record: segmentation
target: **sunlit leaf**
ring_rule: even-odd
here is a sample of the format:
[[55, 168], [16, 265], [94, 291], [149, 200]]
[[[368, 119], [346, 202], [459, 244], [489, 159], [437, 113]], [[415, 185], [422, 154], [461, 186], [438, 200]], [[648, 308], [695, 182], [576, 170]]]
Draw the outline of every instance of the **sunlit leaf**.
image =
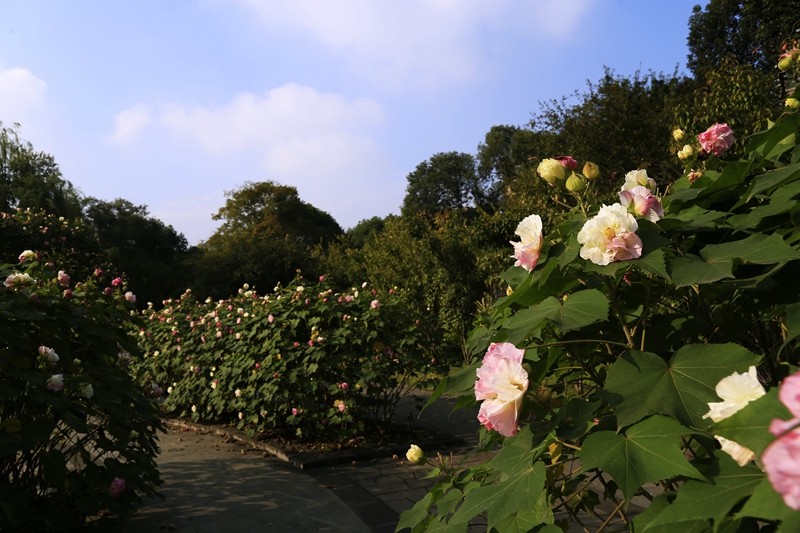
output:
[[630, 351], [624, 355], [609, 369], [605, 389], [615, 403], [619, 427], [625, 427], [651, 414], [658, 413], [674, 416], [683, 423], [696, 428], [708, 427], [709, 422], [701, 418], [708, 410], [708, 403], [719, 401], [714, 388], [720, 379], [735, 372], [743, 372], [760, 360], [759, 356], [735, 344], [696, 345], [683, 346], [674, 355], [669, 363], [657, 355], [649, 352]]
[[673, 524], [690, 519], [712, 519], [717, 528], [729, 512], [736, 504], [745, 499], [764, 478], [763, 470], [751, 464], [741, 467], [725, 454], [721, 453], [713, 471], [707, 473], [711, 481], [687, 480], [678, 490], [676, 499], [659, 513], [657, 517], [650, 523], [650, 527], [657, 525]]
[[731, 260], [723, 261], [707, 262], [693, 255], [689, 255], [682, 257], [671, 258], [669, 264], [672, 278], [677, 288], [698, 284], [706, 284], [728, 278], [733, 278], [734, 276], [732, 272], [733, 264]]
[[681, 437], [691, 432], [674, 419], [666, 416], [654, 415], [630, 427], [623, 433], [608, 431], [600, 431], [592, 434], [585, 440], [579, 455], [584, 469], [598, 468], [611, 475], [620, 488], [627, 503], [634, 496], [643, 484], [681, 476], [690, 478], [703, 479], [703, 475], [688, 462], [681, 449]]

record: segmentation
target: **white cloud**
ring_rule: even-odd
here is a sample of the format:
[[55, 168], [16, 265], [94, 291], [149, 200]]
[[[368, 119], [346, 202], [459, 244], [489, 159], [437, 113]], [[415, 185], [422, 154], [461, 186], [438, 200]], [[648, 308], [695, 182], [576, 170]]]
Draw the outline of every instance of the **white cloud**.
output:
[[45, 100], [47, 86], [45, 81], [33, 74], [29, 69], [17, 67], [5, 69], [0, 66], [0, 121], [7, 125], [17, 122], [22, 123], [26, 122], [29, 114], [40, 109]]
[[[295, 84], [287, 84], [260, 94], [244, 93], [217, 107], [192, 107], [175, 103], [151, 111], [140, 105], [117, 115], [117, 127], [112, 139], [129, 140], [132, 134], [146, 128], [148, 144], [167, 150], [173, 158], [189, 157], [205, 169], [204, 174], [214, 168], [218, 174], [214, 183], [219, 193], [241, 186], [246, 181], [274, 181], [281, 184], [295, 186], [303, 200], [329, 213], [344, 227], [352, 226], [361, 219], [376, 215], [382, 216], [395, 209], [398, 198], [402, 198], [402, 184], [396, 185], [391, 174], [389, 157], [374, 139], [381, 133], [384, 118], [382, 108], [376, 101], [365, 98], [348, 98]], [[186, 189], [198, 193], [210, 190], [196, 180], [201, 177], [196, 175], [193, 184], [184, 181]], [[224, 202], [218, 201], [211, 212], [203, 205], [204, 216], [207, 220]], [[176, 212], [186, 210], [179, 205], [168, 220], [178, 220]], [[186, 215], [198, 219], [198, 211]], [[160, 207], [160, 212], [168, 212], [167, 207]], [[188, 155], [199, 147], [200, 152]]]
[[521, 0], [495, 0], [491, 2], [477, 2], [462, 0], [408, 0], [401, 2], [377, 2], [373, 0], [296, 0], [289, 2], [278, 0], [233, 0], [256, 14], [261, 22], [270, 30], [291, 32], [306, 31], [323, 45], [341, 53], [352, 69], [364, 78], [389, 86], [418, 89], [438, 88], [452, 84], [472, 81], [487, 75], [491, 66], [487, 50], [495, 39], [505, 37], [509, 29], [535, 42], [578, 39], [580, 26], [597, 0], [563, 0], [556, 2]]
[[114, 118], [115, 126], [113, 134], [108, 139], [110, 143], [123, 146], [128, 145], [140, 134], [140, 132], [152, 122], [151, 109], [147, 106], [141, 105], [137, 105], [129, 109], [122, 111], [116, 114]]

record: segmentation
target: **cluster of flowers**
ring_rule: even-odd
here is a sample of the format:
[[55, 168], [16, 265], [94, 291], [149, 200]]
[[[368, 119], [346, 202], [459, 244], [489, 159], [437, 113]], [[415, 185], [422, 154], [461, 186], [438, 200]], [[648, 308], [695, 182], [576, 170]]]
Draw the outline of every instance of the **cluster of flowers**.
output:
[[682, 128], [676, 128], [672, 133], [673, 140], [677, 143], [675, 148], [678, 158], [683, 161], [686, 168], [689, 181], [694, 182], [703, 175], [702, 163], [710, 154], [720, 159], [730, 150], [736, 139], [735, 134], [727, 123], [716, 123], [696, 136], [697, 144], [688, 143], [688, 135]]
[[[785, 378], [779, 389], [779, 398], [793, 416], [791, 420], [772, 419], [768, 430], [777, 437], [766, 449], [761, 456], [761, 464], [774, 489], [781, 495], [786, 505], [795, 510], [800, 510], [800, 420], [800, 372]], [[751, 402], [766, 394], [764, 388], [759, 381], [755, 367], [751, 366], [747, 373], [734, 373], [720, 380], [715, 389], [717, 394], [723, 401], [709, 403], [709, 412], [703, 417], [718, 422], [731, 416], [744, 408]], [[748, 448], [723, 437], [714, 436], [720, 443], [722, 450], [730, 455], [742, 467], [757, 458], [755, 453]]]
[[[619, 193], [620, 202], [609, 206], [603, 205], [597, 215], [586, 222], [576, 238], [582, 246], [580, 253], [581, 257], [599, 265], [606, 265], [612, 262], [640, 258], [642, 251], [642, 241], [635, 232], [638, 228], [636, 215], [656, 223], [664, 214], [660, 200], [656, 194], [656, 182], [648, 176], [646, 170], [642, 169], [626, 173], [625, 181]], [[532, 272], [538, 262], [543, 242], [541, 216], [533, 214], [527, 217], [520, 222], [515, 232], [521, 241], [511, 243], [514, 248], [515, 265]]]
[[541, 178], [545, 180], [549, 185], [554, 186], [563, 181], [566, 189], [571, 192], [576, 193], [583, 191], [586, 188], [588, 181], [598, 177], [600, 173], [598, 165], [588, 161], [583, 165], [582, 172], [577, 172], [578, 162], [571, 156], [560, 156], [555, 158], [550, 158], [542, 160], [538, 166], [537, 171]]

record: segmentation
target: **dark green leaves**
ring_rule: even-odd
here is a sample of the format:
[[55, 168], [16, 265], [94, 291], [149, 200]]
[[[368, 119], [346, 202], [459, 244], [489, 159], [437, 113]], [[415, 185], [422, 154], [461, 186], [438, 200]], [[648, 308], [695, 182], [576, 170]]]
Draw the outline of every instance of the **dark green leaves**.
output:
[[632, 351], [624, 355], [609, 369], [605, 390], [611, 397], [616, 406], [619, 427], [625, 427], [651, 414], [657, 413], [671, 415], [683, 423], [696, 428], [708, 427], [708, 422], [701, 418], [708, 410], [707, 403], [719, 401], [714, 389], [719, 380], [735, 372], [742, 372], [759, 361], [759, 356], [735, 344], [714, 345], [688, 345], [678, 350], [668, 363], [655, 353]]
[[607, 297], [597, 289], [588, 289], [571, 294], [563, 303], [554, 297], [550, 297], [538, 304], [515, 313], [507, 323], [508, 341], [516, 344], [526, 337], [546, 320], [562, 331], [575, 330], [593, 323], [607, 320], [609, 305]]
[[624, 496], [625, 500], [629, 502], [643, 484], [681, 476], [703, 480], [702, 474], [693, 467], [684, 456], [680, 446], [680, 437], [690, 432], [675, 420], [666, 416], [654, 415], [628, 428], [623, 434], [610, 431], [600, 431], [591, 435], [587, 438], [579, 455], [585, 469], [599, 468], [611, 475], [618, 485]]

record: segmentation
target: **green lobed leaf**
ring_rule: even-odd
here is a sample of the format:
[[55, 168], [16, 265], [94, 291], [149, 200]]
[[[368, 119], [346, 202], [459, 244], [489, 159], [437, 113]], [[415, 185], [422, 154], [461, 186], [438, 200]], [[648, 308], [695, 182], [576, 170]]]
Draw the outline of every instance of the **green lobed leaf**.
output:
[[531, 331], [537, 327], [545, 320], [553, 315], [558, 309], [560, 305], [557, 299], [551, 296], [538, 304], [518, 311], [511, 317], [505, 327], [507, 334], [507, 341], [516, 345], [529, 335]]
[[723, 261], [707, 262], [693, 255], [688, 255], [683, 257], [677, 257], [669, 259], [669, 265], [672, 279], [675, 284], [676, 288], [680, 288], [696, 284], [706, 284], [728, 278], [735, 278], [732, 272], [733, 266], [732, 260]]
[[630, 427], [623, 433], [608, 431], [599, 431], [588, 436], [578, 454], [585, 470], [597, 468], [611, 475], [621, 490], [626, 502], [630, 503], [631, 499], [645, 483], [669, 479], [680, 476], [697, 479], [704, 479], [702, 474], [687, 460], [681, 449], [681, 437], [692, 432], [673, 418], [660, 415], [653, 415]]
[[749, 202], [758, 194], [774, 187], [792, 182], [800, 178], [800, 165], [790, 165], [756, 176], [753, 180], [749, 190], [742, 201]]
[[[764, 473], [752, 463], [742, 467], [725, 454], [721, 453], [712, 471], [707, 473], [711, 481], [687, 480], [678, 490], [676, 499], [664, 509], [649, 523], [649, 527], [677, 523], [690, 519], [712, 519], [716, 531], [734, 506], [749, 496], [753, 490], [764, 479]], [[642, 531], [650, 531], [647, 527]]]
[[601, 292], [595, 289], [589, 289], [572, 293], [550, 319], [563, 331], [575, 330], [593, 323], [606, 320], [608, 316], [609, 306], [608, 298]]
[[780, 494], [775, 491], [767, 477], [763, 476], [759, 484], [752, 490], [752, 494], [746, 503], [735, 516], [735, 518], [748, 517], [752, 517], [765, 520], [779, 520], [796, 519], [800, 514], [787, 506], [784, 502]]
[[670, 282], [671, 279], [667, 269], [663, 250], [658, 249], [640, 258], [635, 264], [638, 267], [643, 270], [659, 276]]
[[709, 263], [717, 263], [738, 260], [745, 263], [760, 264], [769, 264], [800, 259], [800, 252], [787, 244], [779, 234], [772, 234], [768, 236], [763, 234], [754, 234], [742, 240], [716, 245], [708, 245], [700, 251], [701, 256]]
[[735, 344], [687, 345], [678, 350], [668, 363], [656, 354], [633, 350], [623, 355], [608, 370], [605, 391], [611, 395], [615, 404], [619, 428], [625, 427], [651, 414], [659, 413], [673, 416], [683, 423], [695, 428], [705, 428], [709, 424], [701, 417], [708, 412], [708, 402], [719, 401], [714, 388], [720, 379], [735, 372], [743, 372], [760, 360], [759, 356]]
[[790, 419], [792, 415], [778, 397], [778, 387], [771, 389], [763, 396], [749, 403], [742, 409], [731, 416], [715, 424], [712, 429], [714, 433], [734, 441], [752, 450], [759, 456], [775, 438], [769, 431], [770, 422], [774, 419]]
[[703, 519], [689, 519], [674, 523], [652, 526], [651, 523], [658, 517], [662, 510], [668, 507], [669, 503], [666, 495], [659, 495], [650, 503], [644, 511], [633, 519], [634, 531], [638, 532], [659, 533], [702, 533], [707, 531], [709, 527], [708, 521]]
[[786, 306], [786, 315], [787, 335], [786, 340], [787, 342], [797, 337], [800, 333], [800, 303], [795, 303]]

